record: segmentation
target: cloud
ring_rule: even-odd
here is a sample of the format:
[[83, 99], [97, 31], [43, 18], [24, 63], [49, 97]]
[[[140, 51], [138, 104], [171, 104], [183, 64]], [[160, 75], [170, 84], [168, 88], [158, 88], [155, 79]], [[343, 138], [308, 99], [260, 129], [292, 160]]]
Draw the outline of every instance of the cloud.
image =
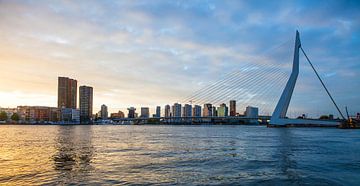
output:
[[323, 76], [325, 77], [331, 77], [336, 75], [338, 73], [334, 72], [330, 72], [332, 73], [328, 73]]

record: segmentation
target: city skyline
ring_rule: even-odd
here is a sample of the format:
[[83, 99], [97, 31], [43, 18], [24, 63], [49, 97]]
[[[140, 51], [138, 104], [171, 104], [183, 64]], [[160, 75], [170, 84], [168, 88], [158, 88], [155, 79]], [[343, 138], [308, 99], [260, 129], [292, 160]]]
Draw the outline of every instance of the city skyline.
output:
[[[102, 104], [107, 105], [111, 114], [132, 106], [139, 108], [145, 106], [152, 109], [159, 105], [163, 106], [181, 101], [184, 95], [190, 95], [198, 89], [216, 80], [221, 74], [263, 62], [258, 60], [250, 61], [255, 57], [267, 49], [293, 38], [294, 30], [299, 29], [302, 35], [302, 43], [341, 107], [348, 105], [352, 112], [360, 111], [360, 97], [356, 90], [360, 85], [358, 76], [360, 69], [359, 63], [360, 57], [357, 52], [360, 48], [359, 29], [359, 5], [356, 1], [350, 2], [327, 1], [326, 6], [319, 12], [314, 10], [325, 3], [308, 1], [298, 2], [264, 2], [260, 4], [255, 2], [193, 2], [159, 1], [151, 3], [146, 1], [98, 2], [89, 2], [85, 4], [73, 2], [5, 1], [0, 3], [1, 46], [0, 51], [3, 68], [0, 78], [0, 107], [13, 107], [24, 105], [57, 106], [57, 88], [56, 81], [58, 76], [66, 76], [78, 80], [78, 85], [89, 85], [94, 87], [93, 113], [97, 112]], [[336, 114], [325, 94], [322, 99], [310, 101], [308, 97], [315, 91], [321, 91], [318, 87], [318, 83], [309, 69], [303, 66], [293, 100], [299, 113], [305, 108], [310, 108], [312, 112]], [[270, 56], [274, 61], [285, 56]], [[292, 41], [288, 47], [292, 50]], [[292, 60], [286, 61], [290, 65]]]
[[[93, 87], [83, 85], [77, 86], [77, 80], [70, 77], [58, 77], [58, 96], [57, 107], [45, 106], [40, 106], [20, 105], [15, 108], [0, 108], [0, 112], [4, 112], [8, 115], [7, 119], [11, 121], [27, 123], [36, 122], [49, 122], [58, 123], [69, 122], [75, 124], [88, 124], [100, 119], [100, 120], [108, 120], [109, 115], [108, 111], [108, 107], [104, 104], [101, 105], [101, 109], [97, 113], [93, 113]], [[236, 114], [229, 114], [229, 108], [225, 103], [221, 103], [218, 108], [217, 106], [210, 103], [205, 103], [203, 111], [201, 105], [195, 104], [188, 104], [174, 103], [171, 112], [169, 105], [165, 105], [163, 109], [159, 106], [156, 106], [155, 110], [152, 116], [153, 118], [166, 117], [193, 117], [210, 116], [217, 117], [240, 116], [248, 116], [248, 112], [249, 105], [244, 112], [236, 112], [236, 100], [229, 100], [230, 107]], [[142, 106], [140, 114], [136, 112], [136, 108], [133, 107], [127, 108], [128, 112], [128, 118], [150, 118], [151, 116], [150, 108]], [[110, 119], [114, 119], [125, 118], [123, 110], [119, 110], [118, 113], [110, 113]], [[18, 120], [10, 119], [17, 114]], [[258, 117], [258, 111], [256, 111], [256, 114], [251, 117]], [[206, 108], [206, 105], [210, 105], [209, 112]], [[78, 107], [76, 106], [78, 101], [79, 103]]]

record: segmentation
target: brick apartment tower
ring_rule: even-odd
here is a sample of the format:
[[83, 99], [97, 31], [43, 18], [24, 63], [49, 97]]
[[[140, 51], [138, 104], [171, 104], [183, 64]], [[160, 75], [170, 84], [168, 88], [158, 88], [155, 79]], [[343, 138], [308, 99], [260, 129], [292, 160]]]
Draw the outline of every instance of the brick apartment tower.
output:
[[237, 112], [236, 114], [236, 101], [234, 100], [230, 100], [230, 116], [236, 116]]
[[67, 77], [58, 77], [58, 108], [63, 108], [63, 107], [67, 108], [71, 108], [76, 109], [77, 105], [77, 80], [71, 79]]

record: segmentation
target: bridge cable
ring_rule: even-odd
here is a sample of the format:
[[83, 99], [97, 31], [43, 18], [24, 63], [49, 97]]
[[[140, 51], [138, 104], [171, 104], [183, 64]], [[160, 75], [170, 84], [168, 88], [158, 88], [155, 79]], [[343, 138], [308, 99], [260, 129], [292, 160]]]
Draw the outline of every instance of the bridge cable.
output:
[[308, 62], [314, 71], [316, 75], [320, 81], [322, 85], [326, 91], [328, 95], [332, 101], [336, 108], [339, 113], [344, 120], [345, 120], [345, 117], [344, 116], [337, 105], [335, 101], [328, 90], [324, 83], [317, 72], [313, 65], [304, 51], [302, 47], [300, 47], [301, 50], [305, 56]]
[[[208, 87], [201, 89], [203, 91], [200, 91], [191, 97], [187, 98], [190, 100], [194, 101], [199, 98], [204, 97], [208, 95], [210, 95], [215, 91], [217, 91], [217, 89], [221, 89], [224, 84], [234, 83], [234, 81], [238, 81], [240, 77], [248, 76], [249, 75], [242, 70], [236, 70], [235, 73], [227, 75], [225, 78], [220, 81], [215, 82]], [[260, 70], [262, 71], [258, 71], [255, 73], [263, 73], [266, 71], [264, 70]], [[252, 65], [248, 65], [242, 68], [252, 68], [255, 66], [251, 67], [248, 67]], [[266, 65], [262, 65], [260, 66], [256, 66], [254, 67], [259, 67], [264, 66]], [[244, 82], [248, 81], [250, 80], [247, 80]], [[260, 69], [262, 69], [261, 67]], [[198, 101], [200, 101], [199, 99]], [[251, 78], [250, 79], [251, 81]], [[240, 80], [241, 82], [241, 79]]]
[[[211, 85], [207, 87], [203, 87], [199, 89], [192, 94], [188, 95], [182, 102], [192, 101], [191, 100], [191, 99], [202, 93], [204, 91], [211, 88], [212, 87], [217, 86], [217, 84], [224, 82], [228, 77], [243, 72], [241, 71], [236, 70], [234, 71], [229, 73], [225, 75], [221, 78], [214, 82], [210, 84]], [[261, 56], [265, 56], [265, 54], [271, 51], [277, 50], [283, 46], [284, 46], [292, 40], [289, 40], [285, 42], [273, 47], [268, 49], [269, 50], [265, 50]], [[261, 57], [255, 57], [258, 59]], [[242, 68], [246, 68], [247, 66], [246, 66]], [[265, 64], [260, 65], [261, 66]], [[247, 65], [249, 66], [251, 65]]]
[[269, 111], [268, 108], [269, 107], [274, 107], [273, 103], [268, 101], [271, 100], [271, 96], [269, 96], [269, 93], [275, 90], [272, 89], [278, 90], [278, 89], [274, 87], [277, 87], [284, 84], [286, 79], [286, 75], [285, 77], [284, 74], [280, 73], [279, 75], [276, 75], [272, 77], [272, 78], [276, 79], [275, 83], [271, 84], [263, 84], [259, 85], [256, 89], [251, 89], [248, 91], [252, 92], [256, 92], [257, 94], [256, 96], [249, 99], [246, 103], [242, 103], [243, 106], [248, 106], [243, 104], [246, 104], [256, 106], [260, 106], [261, 104], [261, 110], [265, 111]]
[[[263, 77], [258, 75], [263, 74], [267, 71], [261, 72], [262, 71], [261, 69], [260, 74], [258, 71], [256, 75], [254, 74], [251, 75], [253, 77], [245, 79], [243, 79], [238, 77], [234, 77], [238, 79], [234, 79], [235, 81], [232, 80], [223, 85], [221, 85], [216, 89], [206, 93], [212, 95], [214, 91], [215, 92], [219, 92], [217, 97], [212, 97], [217, 101], [221, 101], [221, 98], [231, 95], [231, 92], [235, 93], [234, 92], [234, 85], [239, 85], [240, 81], [242, 87], [245, 87], [245, 89], [241, 88], [240, 90], [237, 90], [241, 92], [245, 91], [248, 92], [256, 87], [249, 88], [248, 90], [248, 85], [250, 84], [257, 85], [263, 81]], [[248, 73], [244, 73], [243, 76], [248, 77], [250, 74], [247, 72]], [[275, 72], [278, 70], [273, 70], [271, 71]], [[255, 80], [256, 81], [251, 81], [251, 80]], [[268, 69], [267, 72], [269, 72]], [[226, 93], [225, 95], [223, 94]], [[229, 91], [229, 95], [228, 93]]]
[[[247, 88], [240, 90], [240, 92], [253, 94], [256, 93], [256, 97], [258, 98], [253, 97], [249, 98], [248, 102], [249, 101], [254, 99], [258, 99], [259, 97], [264, 95], [264, 94], [267, 90], [263, 88], [266, 86], [266, 82], [263, 80], [267, 78], [262, 77], [264, 76], [260, 76], [255, 79], [250, 83], [244, 84], [242, 85], [246, 87]], [[224, 99], [229, 96], [234, 96], [234, 94], [236, 95], [233, 89], [231, 88], [230, 87], [229, 91], [224, 91], [222, 96], [213, 97], [216, 99], [212, 100], [215, 104], [216, 104], [220, 102]], [[274, 77], [278, 78], [280, 76], [278, 75], [277, 75], [273, 77], [276, 78]], [[254, 102], [250, 103], [253, 104], [254, 104]], [[250, 104], [248, 103], [243, 103], [246, 104]], [[250, 85], [253, 84], [253, 86]], [[236, 97], [235, 95], [234, 99]], [[236, 84], [235, 85], [236, 87]]]
[[[203, 92], [202, 95], [196, 96], [195, 96], [193, 101], [198, 102], [205, 102], [207, 97], [210, 95], [208, 94], [212, 95], [212, 99], [207, 101], [212, 102], [216, 100], [217, 101], [213, 104], [217, 104], [223, 102], [226, 97], [230, 96], [234, 98], [237, 98], [236, 96], [234, 97], [233, 96], [240, 92], [245, 93], [257, 92], [257, 96], [261, 96], [259, 97], [265, 96], [267, 92], [271, 89], [270, 87], [266, 88], [263, 86], [267, 86], [270, 84], [266, 84], [264, 80], [268, 78], [262, 76], [264, 73], [262, 68], [259, 68], [262, 70], [257, 70], [252, 76], [257, 78], [237, 79], [235, 79], [232, 76], [230, 79], [234, 79], [226, 83], [228, 85], [223, 85], [219, 84], [215, 87], [209, 92]], [[266, 69], [266, 70], [269, 74], [271, 71], [279, 75], [272, 74], [271, 77], [277, 79], [276, 84], [279, 83], [283, 82], [284, 74], [278, 72], [280, 71], [275, 68], [270, 68], [271, 70]], [[257, 98], [248, 98], [250, 99], [244, 102], [243, 100], [243, 104], [247, 104], [252, 100]], [[245, 89], [241, 88], [237, 90], [236, 91], [238, 85], [243, 86], [241, 87], [246, 87]], [[245, 76], [248, 77], [248, 76], [250, 72], [247, 72]], [[256, 81], [248, 81], [252, 79]], [[250, 84], [254, 85], [256, 86], [250, 86]], [[279, 81], [280, 77], [282, 79]], [[259, 95], [259, 91], [261, 92]], [[238, 83], [241, 82], [240, 84]], [[229, 100], [225, 101], [226, 102]]]
[[[250, 89], [246, 88], [247, 89], [240, 89], [236, 90], [236, 85], [238, 85], [238, 82], [242, 82], [238, 80], [222, 88], [224, 90], [218, 91], [220, 90], [216, 90], [215, 97], [213, 97], [211, 101], [209, 100], [211, 102], [215, 105], [220, 104], [220, 103], [225, 101], [225, 102], [229, 101], [225, 98], [228, 97], [238, 98], [237, 96], [233, 96], [239, 94], [239, 92], [246, 93], [250, 93], [257, 92], [257, 98], [253, 97], [247, 99], [246, 102], [244, 99], [241, 103], [241, 105], [245, 106], [250, 103], [253, 104], [255, 103], [260, 104], [260, 100], [264, 100], [264, 98], [266, 99], [267, 92], [268, 93], [269, 93], [271, 89], [268, 84], [264, 84], [264, 77], [260, 76], [255, 81], [259, 83], [255, 83], [256, 87], [250, 87]], [[277, 79], [276, 83], [274, 84], [279, 84], [277, 83], [283, 84], [284, 80], [284, 74], [282, 73], [276, 73], [280, 75], [276, 75], [271, 77]], [[207, 95], [202, 95], [199, 101], [205, 101]], [[244, 83], [240, 83], [240, 85], [244, 85]], [[267, 105], [273, 105], [271, 104], [264, 104]], [[248, 84], [247, 86], [244, 87], [248, 87]], [[215, 93], [210, 93], [213, 94]]]
[[[207, 96], [212, 95], [213, 98], [216, 98], [217, 94], [222, 94], [220, 93], [225, 91], [218, 91], [226, 87], [223, 86], [231, 86], [240, 82], [242, 86], [250, 84], [250, 83], [254, 81], [250, 81], [253, 80], [257, 81], [261, 80], [261, 75], [270, 71], [267, 69], [259, 68], [260, 70], [255, 71], [255, 74], [251, 74], [252, 78], [241, 79], [240, 77], [247, 77], [250, 75], [249, 72], [245, 72], [241, 74], [235, 74], [235, 76], [230, 77], [226, 79], [225, 80], [225, 81], [227, 85], [225, 85], [222, 83], [215, 83], [215, 86], [209, 90], [205, 92], [203, 92], [198, 95], [193, 97], [194, 100], [195, 98], [195, 102], [203, 102], [207, 101], [205, 100]], [[274, 70], [270, 70], [276, 72], [277, 71], [276, 69]], [[239, 73], [241, 72], [243, 71], [239, 71]], [[266, 65], [261, 65], [264, 66]], [[215, 95], [214, 93], [215, 91]]]

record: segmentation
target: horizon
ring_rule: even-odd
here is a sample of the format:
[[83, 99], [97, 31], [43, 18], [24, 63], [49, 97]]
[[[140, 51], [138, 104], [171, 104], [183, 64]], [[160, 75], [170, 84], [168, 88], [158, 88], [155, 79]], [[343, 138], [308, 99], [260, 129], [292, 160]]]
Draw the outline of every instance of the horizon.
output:
[[[278, 55], [274, 52], [267, 56], [271, 65], [288, 68], [291, 62], [295, 30], [299, 30], [303, 46], [343, 112], [344, 106], [348, 106], [352, 115], [360, 110], [360, 96], [355, 88], [360, 87], [359, 73], [360, 69], [360, 21], [359, 3], [355, 1], [343, 2], [337, 1], [265, 2], [259, 3], [255, 1], [247, 2], [228, 1], [224, 2], [210, 1], [205, 2], [199, 1], [186, 2], [182, 1], [131, 1], [111, 2], [89, 1], [85, 3], [66, 1], [1, 1], [0, 6], [1, 46], [0, 51], [2, 70], [0, 77], [0, 107], [15, 107], [21, 105], [57, 106], [57, 77], [62, 76], [76, 79], [79, 86], [84, 85], [94, 87], [93, 115], [99, 110], [102, 104], [107, 105], [110, 113], [133, 106], [138, 108], [142, 106], [150, 108], [151, 113], [156, 106], [171, 105], [182, 100], [200, 88], [210, 85], [223, 75], [236, 69], [266, 63], [259, 58], [260, 54], [282, 43], [287, 42], [283, 50], [290, 50], [284, 55]], [[330, 114], [338, 115], [332, 104], [309, 67], [305, 65], [305, 60], [301, 59], [299, 81], [296, 86], [289, 110], [297, 115], [306, 111], [315, 115]], [[289, 72], [290, 68], [283, 71]]]

